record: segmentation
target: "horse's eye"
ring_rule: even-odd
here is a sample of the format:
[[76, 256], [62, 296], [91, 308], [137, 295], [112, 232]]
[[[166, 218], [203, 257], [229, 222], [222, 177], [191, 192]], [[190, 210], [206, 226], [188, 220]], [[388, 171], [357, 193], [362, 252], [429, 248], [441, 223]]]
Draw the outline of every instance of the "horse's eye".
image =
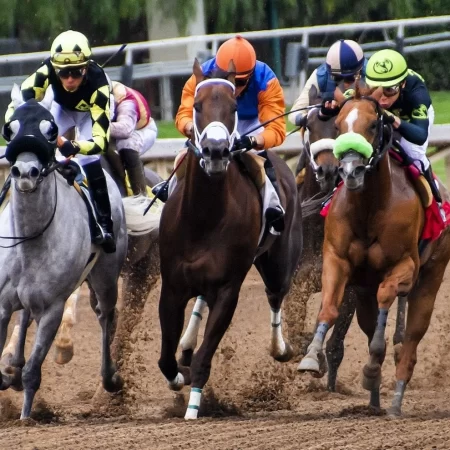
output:
[[194, 108], [197, 113], [200, 113], [201, 111], [201, 103], [194, 103]]
[[378, 122], [377, 121], [373, 121], [370, 125], [369, 129], [371, 132], [375, 132], [377, 129]]

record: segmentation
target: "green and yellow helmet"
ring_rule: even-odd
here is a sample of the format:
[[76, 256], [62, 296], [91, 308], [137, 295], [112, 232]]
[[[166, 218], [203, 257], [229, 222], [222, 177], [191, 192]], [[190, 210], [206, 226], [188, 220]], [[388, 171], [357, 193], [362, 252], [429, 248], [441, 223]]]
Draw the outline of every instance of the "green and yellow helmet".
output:
[[91, 50], [88, 39], [81, 33], [73, 30], [69, 30], [62, 33], [55, 38], [51, 47], [51, 63], [55, 68], [60, 69], [68, 67], [81, 67], [86, 66], [92, 53]]
[[371, 87], [389, 87], [397, 85], [407, 77], [408, 73], [408, 67], [405, 58], [397, 51], [390, 49], [386, 49], [377, 52], [372, 55], [367, 63], [366, 72], [366, 83]]

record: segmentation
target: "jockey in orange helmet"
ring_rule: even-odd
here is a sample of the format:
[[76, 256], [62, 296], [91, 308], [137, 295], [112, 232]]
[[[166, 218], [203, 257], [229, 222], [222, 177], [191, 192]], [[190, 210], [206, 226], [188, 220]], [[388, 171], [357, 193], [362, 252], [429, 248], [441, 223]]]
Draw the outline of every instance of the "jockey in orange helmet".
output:
[[[236, 69], [235, 79], [238, 121], [237, 130], [240, 136], [253, 129], [257, 129], [235, 141], [235, 148], [242, 148], [263, 150], [281, 145], [286, 138], [286, 125], [283, 117], [275, 118], [285, 112], [284, 94], [280, 84], [275, 74], [269, 66], [263, 62], [257, 60], [254, 48], [248, 41], [239, 35], [223, 43], [219, 48], [215, 57], [203, 63], [202, 68], [204, 76], [209, 76], [219, 69], [226, 72], [232, 59]], [[196, 79], [193, 74], [186, 83], [183, 89], [181, 103], [176, 118], [176, 126], [182, 134], [191, 137], [193, 126], [193, 109], [196, 83]], [[266, 158], [265, 168], [267, 176], [278, 195], [278, 206], [266, 209], [266, 217], [268, 221], [277, 232], [282, 230], [284, 226], [284, 211], [279, 200], [279, 190], [275, 172], [270, 160]], [[259, 124], [274, 119], [263, 127], [257, 128]], [[153, 192], [158, 192], [158, 186]]]

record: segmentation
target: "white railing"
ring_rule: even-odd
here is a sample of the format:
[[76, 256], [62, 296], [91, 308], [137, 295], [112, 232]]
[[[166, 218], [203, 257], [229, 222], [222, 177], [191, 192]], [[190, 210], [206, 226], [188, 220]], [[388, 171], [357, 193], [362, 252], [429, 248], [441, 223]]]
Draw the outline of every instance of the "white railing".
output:
[[[366, 43], [369, 56], [371, 48], [379, 44], [393, 46], [402, 41], [407, 44], [403, 49], [405, 53], [409, 53], [431, 49], [444, 48], [450, 48], [449, 33], [445, 32], [441, 33], [429, 34], [427, 43], [423, 43], [425, 36], [406, 37], [406, 29], [420, 26], [441, 25], [450, 24], [450, 15], [363, 23], [352, 23], [278, 29], [274, 30], [265, 30], [239, 33], [244, 37], [253, 40], [277, 38], [301, 37], [299, 45], [309, 50], [310, 54], [306, 63], [300, 69], [297, 76], [291, 80], [292, 91], [297, 93], [306, 80], [308, 65], [317, 64], [323, 61], [327, 48], [309, 48], [309, 40], [311, 36], [330, 33], [335, 34], [340, 33], [344, 35], [354, 32], [366, 32], [370, 30], [396, 30], [396, 39], [387, 39], [381, 43]], [[171, 120], [173, 102], [170, 83], [168, 81], [171, 76], [191, 74], [193, 61], [172, 61], [133, 65], [133, 55], [139, 52], [162, 48], [166, 49], [198, 43], [211, 45], [211, 54], [215, 54], [220, 43], [236, 35], [233, 33], [217, 34], [193, 36], [129, 43], [125, 49], [125, 66], [129, 67], [132, 79], [149, 78], [161, 78], [160, 89], [162, 115], [164, 120]], [[49, 56], [49, 51], [41, 52], [0, 55], [0, 63], [6, 64], [33, 61], [40, 61]], [[22, 75], [0, 78], [0, 92], [6, 92], [10, 90], [13, 82], [19, 82], [23, 80]], [[115, 53], [121, 45], [111, 45], [92, 48], [96, 58]], [[111, 67], [106, 70], [115, 79], [121, 79], [122, 67]]]

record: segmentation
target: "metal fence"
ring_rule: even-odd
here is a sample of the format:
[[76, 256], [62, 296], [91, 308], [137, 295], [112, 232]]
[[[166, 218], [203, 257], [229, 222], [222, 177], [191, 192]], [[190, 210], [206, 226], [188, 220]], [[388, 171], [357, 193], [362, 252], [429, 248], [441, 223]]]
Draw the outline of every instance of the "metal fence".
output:
[[[299, 42], [287, 43], [285, 57], [286, 63], [284, 71], [291, 91], [297, 94], [299, 89], [305, 82], [309, 67], [317, 65], [323, 61], [328, 47], [310, 47], [311, 36], [336, 35], [344, 36], [357, 33], [366, 34], [370, 31], [378, 30], [383, 32], [385, 37], [384, 41], [361, 43], [368, 55], [379, 48], [388, 47], [395, 47], [407, 54], [437, 49], [450, 48], [450, 32], [446, 32], [415, 36], [406, 35], [418, 27], [431, 26], [441, 27], [450, 24], [450, 15], [363, 23], [341, 24], [246, 32], [240, 34], [251, 41], [278, 38], [292, 39]], [[105, 69], [111, 78], [121, 80], [130, 85], [133, 80], [150, 79], [159, 79], [161, 118], [165, 120], [172, 120], [173, 100], [171, 78], [178, 76], [188, 76], [192, 71], [192, 60], [183, 60], [135, 64], [135, 56], [151, 49], [171, 49], [176, 47], [206, 43], [210, 48], [211, 55], [215, 54], [219, 45], [224, 41], [236, 35], [234, 33], [195, 36], [131, 43], [126, 46], [123, 65]], [[48, 57], [48, 52], [37, 52], [35, 53], [0, 55], [0, 64], [11, 64], [32, 61], [38, 62]], [[25, 74], [0, 78], [0, 93], [9, 92], [13, 83], [21, 83]], [[93, 49], [96, 58], [111, 55], [119, 49], [120, 45], [97, 47]], [[291, 104], [289, 90], [285, 90], [287, 102]], [[395, 36], [389, 37], [388, 32], [393, 32]]]

